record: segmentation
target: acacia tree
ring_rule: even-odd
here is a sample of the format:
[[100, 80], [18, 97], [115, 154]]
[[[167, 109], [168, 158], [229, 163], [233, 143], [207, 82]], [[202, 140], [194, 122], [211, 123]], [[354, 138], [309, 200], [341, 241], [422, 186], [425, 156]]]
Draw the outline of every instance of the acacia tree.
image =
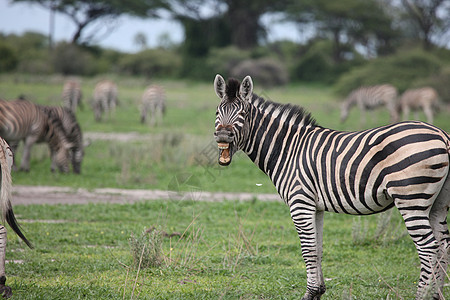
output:
[[[139, 17], [157, 17], [157, 10], [167, 8], [166, 0], [129, 0], [125, 1], [115, 0], [110, 1], [108, 0], [13, 0], [13, 2], [25, 2], [38, 4], [50, 10], [64, 14], [72, 20], [77, 27], [70, 41], [74, 44], [89, 44], [100, 32], [99, 28], [104, 28], [108, 32], [112, 31], [112, 25], [117, 18], [124, 14], [127, 14]], [[88, 33], [85, 32], [92, 26], [92, 30]], [[95, 24], [99, 27], [94, 28]]]
[[443, 37], [449, 34], [450, 20], [450, 1], [446, 0], [400, 0], [405, 10], [406, 18], [413, 24], [417, 31], [420, 39], [422, 40], [423, 48], [427, 50], [431, 49], [433, 44], [432, 39], [433, 35], [439, 37]]
[[302, 27], [309, 26], [315, 30], [317, 36], [326, 38], [333, 41], [333, 58], [335, 62], [341, 62], [344, 58], [344, 44], [360, 45], [366, 47], [366, 51], [375, 55], [382, 47], [389, 48], [389, 45], [396, 33], [392, 29], [391, 24], [392, 20], [377, 0], [342, 0], [338, 1], [318, 0], [305, 0], [301, 1], [293, 0], [289, 6], [287, 13], [287, 18], [297, 23]]

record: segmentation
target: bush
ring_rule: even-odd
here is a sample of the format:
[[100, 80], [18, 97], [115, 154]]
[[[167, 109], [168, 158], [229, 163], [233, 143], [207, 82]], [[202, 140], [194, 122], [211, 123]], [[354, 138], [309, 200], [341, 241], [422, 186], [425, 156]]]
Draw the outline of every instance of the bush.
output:
[[119, 71], [131, 75], [142, 75], [148, 77], [171, 77], [176, 76], [181, 65], [181, 57], [174, 52], [160, 49], [148, 49], [135, 54], [126, 55], [119, 62]]
[[133, 234], [129, 240], [130, 244], [131, 252], [133, 259], [133, 263], [134, 267], [142, 269], [150, 267], [156, 267], [160, 266], [163, 261], [162, 256], [162, 239], [163, 237], [161, 229], [152, 228], [152, 230], [148, 230], [143, 232], [140, 236], [136, 237]]
[[450, 103], [450, 66], [447, 66], [441, 70], [441, 72], [434, 74], [429, 77], [425, 79], [419, 79], [413, 83], [413, 87], [420, 88], [418, 87], [430, 86], [434, 88], [439, 93], [440, 98], [443, 102]]
[[96, 70], [95, 65], [95, 61], [92, 55], [79, 46], [63, 42], [58, 44], [53, 51], [53, 54], [51, 58], [52, 65], [54, 70], [59, 73], [66, 75], [93, 75]]
[[399, 53], [388, 57], [381, 57], [373, 60], [363, 66], [354, 68], [349, 72], [344, 74], [338, 81], [335, 86], [336, 92], [341, 95], [346, 95], [351, 91], [363, 85], [371, 85], [389, 83], [395, 86], [402, 92], [411, 87], [411, 83], [419, 79], [428, 77], [439, 72], [441, 67], [441, 63], [439, 59], [432, 54], [424, 52], [421, 50], [411, 50], [413, 51]]
[[13, 49], [7, 45], [0, 44], [0, 72], [6, 72], [14, 70], [18, 64], [18, 59], [16, 55], [15, 54]]
[[252, 78], [260, 84], [268, 87], [275, 86], [283, 85], [287, 83], [289, 79], [288, 73], [284, 65], [280, 62], [274, 59], [270, 58], [260, 58], [262, 59], [250, 60], [246, 60], [242, 62], [236, 66], [231, 70], [231, 76], [241, 79], [248, 75], [252, 76]]
[[240, 63], [246, 59], [250, 59], [250, 52], [241, 50], [235, 47], [227, 47], [225, 48], [217, 48], [211, 49], [210, 53], [207, 58], [206, 62], [210, 69], [214, 70], [215, 74], [220, 74], [226, 77], [231, 74], [233, 68]]

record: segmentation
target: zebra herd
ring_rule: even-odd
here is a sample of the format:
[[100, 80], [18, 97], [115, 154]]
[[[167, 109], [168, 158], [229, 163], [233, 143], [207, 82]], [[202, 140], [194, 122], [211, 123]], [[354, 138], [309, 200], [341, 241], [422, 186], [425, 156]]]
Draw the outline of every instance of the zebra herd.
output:
[[[450, 181], [449, 177], [450, 149], [450, 136], [444, 131], [432, 125], [416, 121], [407, 121], [358, 132], [342, 132], [319, 126], [303, 108], [294, 105], [277, 103], [265, 100], [253, 93], [253, 82], [249, 75], [241, 82], [230, 78], [226, 83], [222, 76], [217, 75], [214, 82], [215, 93], [220, 100], [216, 113], [214, 136], [218, 146], [218, 164], [225, 166], [230, 164], [235, 153], [241, 149], [271, 179], [281, 197], [289, 208], [291, 217], [300, 239], [302, 255], [306, 265], [307, 285], [303, 300], [320, 299], [326, 288], [322, 269], [324, 212], [345, 213], [355, 215], [366, 215], [382, 212], [395, 206], [401, 213], [408, 232], [416, 247], [420, 262], [420, 277], [416, 295], [416, 299], [445, 299], [442, 294], [450, 249], [450, 236], [446, 220], [450, 204]], [[392, 91], [388, 91], [384, 100], [380, 99], [373, 102], [386, 103], [395, 96]], [[356, 102], [363, 97], [352, 95]]]
[[404, 121], [409, 119], [410, 110], [415, 112], [415, 119], [418, 119], [418, 111], [422, 110], [426, 117], [428, 123], [432, 124], [434, 114], [439, 106], [439, 96], [435, 89], [428, 87], [407, 90], [399, 97], [396, 88], [389, 84], [383, 84], [372, 86], [363, 86], [351, 92], [342, 104], [341, 109], [341, 121], [344, 122], [347, 118], [352, 107], [357, 106], [361, 113], [361, 117], [360, 121], [362, 125], [366, 125], [366, 111], [374, 109], [378, 107], [386, 107], [390, 115], [391, 123], [398, 122], [401, 114]]

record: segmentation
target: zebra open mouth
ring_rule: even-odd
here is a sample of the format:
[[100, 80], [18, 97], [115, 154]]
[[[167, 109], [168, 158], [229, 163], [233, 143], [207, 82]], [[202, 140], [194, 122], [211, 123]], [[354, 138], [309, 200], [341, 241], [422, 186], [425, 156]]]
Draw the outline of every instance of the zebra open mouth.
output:
[[231, 161], [231, 148], [229, 143], [218, 143], [219, 153], [219, 164], [223, 166], [229, 165]]

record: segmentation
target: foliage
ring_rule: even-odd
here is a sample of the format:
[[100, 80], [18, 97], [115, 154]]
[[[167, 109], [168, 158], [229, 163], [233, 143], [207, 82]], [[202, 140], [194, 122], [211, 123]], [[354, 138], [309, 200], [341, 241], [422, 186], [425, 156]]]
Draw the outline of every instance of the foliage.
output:
[[95, 69], [93, 69], [94, 64], [95, 60], [91, 54], [85, 51], [80, 47], [76, 45], [72, 44], [64, 43], [59, 43], [53, 51], [52, 59], [53, 69], [58, 73], [65, 75], [91, 75], [95, 73]]
[[237, 65], [243, 61], [251, 57], [251, 52], [249, 51], [241, 50], [235, 47], [227, 47], [223, 48], [212, 48], [206, 60], [206, 63], [209, 69], [213, 69], [217, 74], [222, 74], [227, 75], [231, 74], [231, 70]]
[[129, 54], [122, 57], [118, 62], [118, 68], [119, 72], [124, 74], [144, 76], [148, 78], [159, 77], [174, 77], [178, 74], [181, 63], [180, 56], [173, 52], [161, 49], [147, 49], [149, 50], [144, 50], [135, 54]]
[[385, 83], [389, 83], [397, 87], [400, 93], [411, 87], [412, 83], [416, 80], [430, 76], [439, 72], [442, 66], [439, 59], [432, 54], [416, 49], [409, 51], [401, 51], [392, 56], [372, 60], [363, 66], [357, 67], [342, 76], [336, 84], [335, 87], [338, 94], [345, 95], [360, 86], [365, 85], [372, 85]]
[[[167, 4], [162, 0], [142, 1], [138, 0], [134, 1], [125, 1], [85, 0], [13, 0], [13, 2], [23, 2], [36, 3], [50, 10], [56, 11], [65, 15], [71, 19], [77, 28], [71, 39], [71, 43], [79, 45], [91, 43], [94, 37], [99, 34], [101, 27], [106, 28], [111, 25], [111, 21], [118, 18], [121, 15], [126, 14], [143, 17], [146, 16], [156, 16], [155, 11], [161, 8], [167, 8]], [[85, 33], [87, 28], [93, 28], [93, 24], [100, 24], [100, 27], [95, 28], [88, 34]]]
[[265, 87], [270, 87], [274, 86], [285, 85], [289, 80], [287, 71], [283, 64], [276, 60], [271, 58], [260, 58], [262, 59], [248, 60], [243, 61], [235, 66], [231, 71], [231, 76], [238, 78], [243, 78], [247, 75], [250, 75], [256, 81], [260, 84]]
[[15, 69], [18, 63], [18, 59], [14, 52], [13, 48], [7, 45], [0, 43], [0, 73], [3, 72], [11, 71]]

